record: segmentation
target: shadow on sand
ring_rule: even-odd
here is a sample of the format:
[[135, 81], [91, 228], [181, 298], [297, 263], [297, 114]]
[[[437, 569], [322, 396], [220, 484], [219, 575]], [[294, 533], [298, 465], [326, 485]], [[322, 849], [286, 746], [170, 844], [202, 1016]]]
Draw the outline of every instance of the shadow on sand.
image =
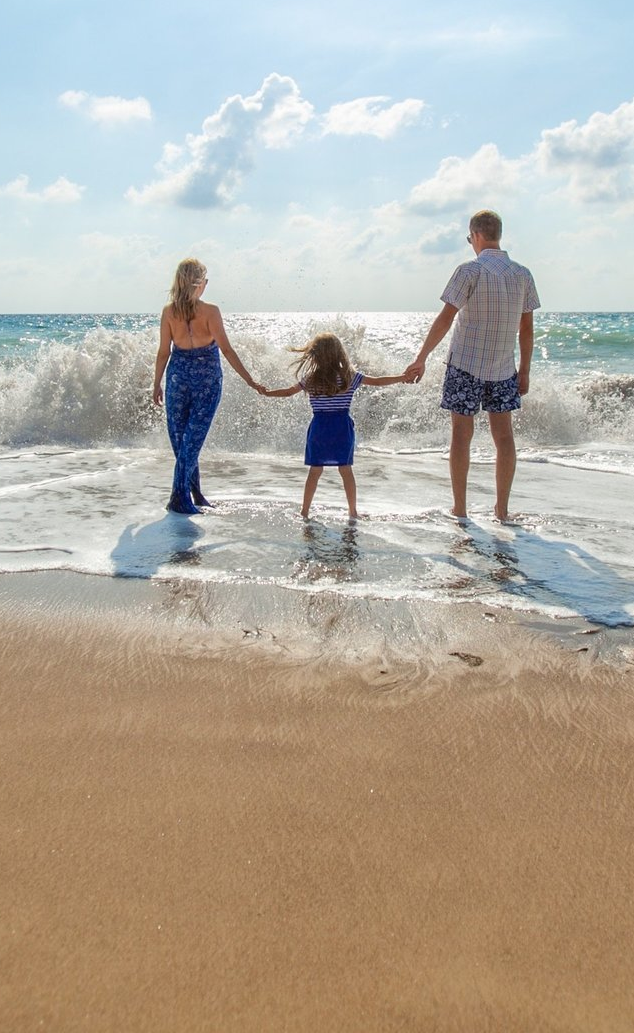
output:
[[169, 512], [159, 520], [145, 525], [131, 524], [124, 529], [111, 555], [114, 576], [150, 578], [161, 568], [172, 565], [199, 565], [202, 561], [203, 554], [219, 547], [213, 544], [200, 545], [196, 544], [207, 532], [187, 516]]
[[547, 539], [518, 525], [504, 524], [503, 531], [492, 533], [470, 520], [461, 525], [466, 535], [452, 550], [446, 562], [475, 579], [494, 581], [497, 590], [522, 597], [531, 602], [566, 608], [592, 622], [610, 627], [634, 626], [634, 614], [630, 611], [634, 600], [634, 582], [621, 576], [611, 567], [573, 542]]

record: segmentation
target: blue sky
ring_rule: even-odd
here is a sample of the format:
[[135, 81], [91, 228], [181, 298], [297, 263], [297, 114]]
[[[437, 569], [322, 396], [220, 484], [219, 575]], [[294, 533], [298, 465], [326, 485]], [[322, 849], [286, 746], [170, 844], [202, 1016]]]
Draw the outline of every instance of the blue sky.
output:
[[533, 270], [544, 309], [634, 309], [634, 64], [631, 57], [634, 17], [630, 3], [541, 2], [525, 6], [498, 2], [428, 4], [422, 0], [393, 0], [379, 10], [353, 0], [307, 4], [236, 0], [233, 5], [189, 0], [182, 6], [134, 0], [91, 3], [86, 0], [31, 0], [26, 8], [3, 10], [0, 37], [0, 268], [0, 312], [153, 311], [161, 308], [177, 261], [194, 254], [209, 266], [209, 297], [226, 310], [437, 310], [442, 289], [455, 265], [473, 256], [465, 240], [470, 212], [493, 206], [505, 220], [504, 247]]

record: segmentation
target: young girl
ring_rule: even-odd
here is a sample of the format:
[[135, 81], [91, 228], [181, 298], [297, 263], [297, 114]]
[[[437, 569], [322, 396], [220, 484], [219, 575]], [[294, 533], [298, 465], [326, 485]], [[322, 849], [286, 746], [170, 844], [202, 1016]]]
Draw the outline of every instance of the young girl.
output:
[[198, 458], [218, 406], [222, 389], [222, 370], [219, 351], [248, 385], [261, 393], [264, 389], [252, 379], [228, 340], [220, 311], [216, 306], [202, 302], [201, 297], [208, 283], [205, 266], [195, 258], [180, 261], [171, 290], [171, 303], [164, 308], [161, 319], [159, 348], [156, 359], [153, 395], [154, 403], [161, 406], [163, 399], [162, 378], [167, 366], [165, 397], [168, 433], [176, 460], [171, 495], [167, 508], [178, 513], [193, 514], [210, 505], [201, 491]]
[[305, 485], [301, 515], [307, 517], [324, 466], [337, 466], [342, 479], [351, 519], [357, 518], [356, 501], [356, 484], [352, 468], [355, 442], [354, 423], [350, 416], [350, 407], [354, 393], [361, 384], [383, 386], [405, 382], [405, 375], [372, 377], [354, 371], [345, 350], [337, 337], [328, 333], [321, 333], [303, 348], [295, 349], [302, 356], [296, 364], [297, 383], [290, 387], [263, 391], [268, 397], [289, 397], [303, 390], [307, 391], [313, 412], [306, 439], [305, 462], [310, 468]]

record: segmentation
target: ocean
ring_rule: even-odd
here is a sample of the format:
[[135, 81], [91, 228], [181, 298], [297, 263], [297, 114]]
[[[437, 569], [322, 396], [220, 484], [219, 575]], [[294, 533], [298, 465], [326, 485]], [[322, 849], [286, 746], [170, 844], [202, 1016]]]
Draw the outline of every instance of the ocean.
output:
[[[324, 472], [308, 523], [298, 517], [304, 480], [303, 447], [310, 412], [306, 398], [269, 399], [249, 390], [225, 363], [224, 396], [201, 456], [201, 486], [214, 508], [191, 518], [166, 512], [173, 466], [163, 411], [152, 406], [151, 389], [158, 334], [158, 315], [17, 315], [0, 317], [0, 573], [59, 571], [164, 584], [174, 597], [176, 619], [200, 621], [205, 628], [309, 645], [317, 637], [345, 656], [375, 643], [402, 656], [426, 647], [464, 604], [478, 604], [483, 615], [578, 632], [634, 627], [634, 313], [537, 313], [531, 388], [515, 418], [518, 464], [507, 525], [493, 520], [493, 455], [485, 417], [477, 417], [472, 455], [468, 522], [452, 519], [448, 462], [449, 416], [438, 407], [446, 344], [433, 353], [421, 384], [359, 389], [352, 407], [358, 436], [355, 458], [360, 521], [350, 524], [338, 472]], [[373, 313], [225, 313], [229, 339], [253, 376], [270, 388], [292, 384], [290, 347], [300, 345], [321, 329], [340, 335], [357, 368], [374, 375], [400, 373], [412, 359], [435, 313]]]

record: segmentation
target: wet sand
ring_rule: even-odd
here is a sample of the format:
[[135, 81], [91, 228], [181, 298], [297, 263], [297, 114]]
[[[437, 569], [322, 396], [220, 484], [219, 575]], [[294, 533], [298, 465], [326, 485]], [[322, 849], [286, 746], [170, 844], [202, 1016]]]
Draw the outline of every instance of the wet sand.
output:
[[[134, 622], [122, 606], [95, 613], [79, 606], [72, 619], [32, 593], [25, 577], [14, 579], [13, 607], [3, 598], [0, 661], [1, 880], [0, 885], [0, 1027], [15, 1033], [122, 1033], [279, 1033], [283, 1031], [469, 1033], [632, 1033], [634, 1011], [632, 875], [634, 868], [634, 664], [607, 662], [587, 651], [506, 628], [516, 647], [513, 663], [492, 634], [475, 653], [444, 643], [440, 652], [398, 665], [369, 656], [351, 664], [325, 653], [320, 659], [286, 650], [277, 654], [244, 632], [230, 643], [158, 621]], [[107, 591], [128, 593], [140, 615], [154, 606], [146, 587], [111, 583]]]

